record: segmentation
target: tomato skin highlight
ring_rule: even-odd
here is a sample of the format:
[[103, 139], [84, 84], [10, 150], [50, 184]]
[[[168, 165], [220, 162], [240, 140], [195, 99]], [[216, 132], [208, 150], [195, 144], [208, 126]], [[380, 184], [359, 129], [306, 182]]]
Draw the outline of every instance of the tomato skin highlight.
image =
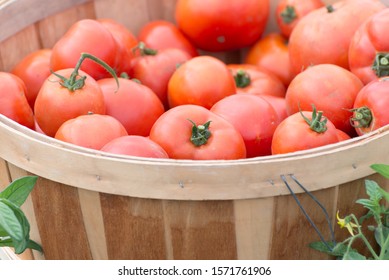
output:
[[156, 120], [162, 115], [165, 110], [162, 103], [154, 92], [149, 88], [137, 82], [123, 78], [119, 78], [120, 87], [118, 89], [114, 78], [106, 78], [97, 81], [98, 86], [100, 87], [103, 94], [104, 102], [106, 110], [106, 114], [114, 117], [122, 123], [130, 135], [135, 135], [148, 136], [151, 128]]
[[[117, 44], [111, 32], [102, 24], [96, 20], [88, 19], [83, 19], [74, 23], [62, 37], [53, 45], [50, 64], [53, 71], [75, 67], [80, 57], [81, 53], [89, 53], [99, 58], [114, 69], [117, 57]], [[85, 61], [81, 67], [82, 70], [97, 80], [103, 78], [111, 76], [104, 68], [92, 61]]]
[[112, 117], [107, 115], [93, 114], [88, 114], [86, 115], [82, 115], [63, 123], [55, 134], [55, 138], [59, 140], [87, 148], [99, 150], [106, 144], [112, 140], [127, 135], [126, 129], [123, 126], [119, 121]]
[[[81, 115], [85, 115], [91, 112], [97, 114], [105, 114], [106, 111], [103, 94], [95, 79], [86, 73], [80, 70], [79, 73], [80, 76], [86, 76], [84, 88], [72, 91], [60, 84], [60, 79], [52, 73], [42, 85], [35, 102], [34, 110], [37, 123], [43, 132], [49, 136], [54, 137], [59, 127], [66, 121]], [[68, 78], [75, 70], [72, 68], [57, 71], [56, 73]]]
[[34, 107], [35, 100], [43, 83], [51, 73], [50, 68], [50, 58], [52, 53], [51, 49], [39, 49], [39, 50], [32, 52], [24, 57], [10, 72], [22, 79], [26, 86], [26, 97], [32, 110]]
[[1, 114], [17, 122], [18, 123], [31, 129], [35, 129], [35, 123], [33, 111], [29, 105], [26, 96], [26, 87], [23, 81], [17, 76], [11, 73], [5, 72], [0, 72], [0, 114]]
[[175, 18], [178, 26], [182, 31], [198, 48], [209, 51], [227, 51], [249, 46], [258, 39], [263, 33], [269, 16], [270, 0], [232, 0], [226, 1], [222, 0], [208, 1], [188, 0], [178, 0], [176, 5]]
[[221, 116], [232, 124], [241, 134], [246, 145], [247, 157], [253, 157], [269, 155], [271, 154], [271, 145], [273, 134], [279, 122], [279, 117], [273, 106], [260, 96], [248, 94], [237, 94], [225, 98], [216, 103], [211, 109], [211, 112]]
[[191, 104], [202, 106], [209, 109], [218, 101], [225, 97], [236, 93], [236, 88], [234, 79], [232, 74], [225, 63], [218, 59], [210, 56], [199, 56], [191, 59], [182, 64], [173, 74], [170, 79], [168, 85], [168, 103], [170, 108], [175, 107], [180, 105]]
[[[363, 108], [363, 107], [368, 108], [371, 114], [371, 121], [369, 125], [365, 127], [358, 127], [359, 122], [355, 120], [353, 122], [355, 129], [358, 135], [363, 135], [371, 132], [377, 129], [389, 124], [389, 115], [388, 111], [389, 105], [389, 77], [384, 77], [372, 81], [363, 87], [360, 91], [357, 96], [353, 107], [354, 109]], [[357, 117], [356, 116], [356, 112], [354, 110], [353, 118]]]
[[352, 114], [351, 110], [353, 107], [356, 96], [363, 86], [363, 83], [353, 74], [349, 71], [339, 66], [331, 64], [323, 64], [310, 67], [296, 76], [292, 81], [287, 90], [285, 98], [288, 116], [301, 110], [311, 110], [313, 103], [317, 109], [323, 111], [325, 116], [339, 129], [340, 129], [352, 136], [356, 133], [350, 123], [350, 118]]
[[[300, 112], [298, 112], [289, 116], [278, 125], [273, 135], [272, 146], [271, 145], [272, 155], [288, 153], [305, 150], [322, 146], [339, 142], [338, 133], [336, 128], [331, 121], [327, 120], [327, 129], [324, 133], [320, 133], [313, 131], [302, 117]], [[309, 119], [311, 119], [312, 111], [301, 111]]]
[[164, 151], [162, 147], [147, 137], [135, 135], [127, 135], [129, 136], [124, 136], [116, 138], [112, 140], [106, 144], [101, 148], [101, 151], [117, 154], [133, 156], [141, 157], [156, 158], [168, 158], [166, 151]]
[[[177, 159], [208, 160], [220, 160], [241, 159], [246, 157], [246, 148], [241, 134], [235, 129], [233, 125], [226, 120], [203, 107], [198, 105], [182, 105], [173, 108], [165, 112], [155, 123], [150, 132], [150, 139], [154, 141], [158, 144], [166, 151], [170, 158]], [[197, 125], [203, 125], [210, 121], [209, 130], [211, 134], [206, 144], [195, 146], [191, 141], [193, 125], [191, 122], [192, 121]]]

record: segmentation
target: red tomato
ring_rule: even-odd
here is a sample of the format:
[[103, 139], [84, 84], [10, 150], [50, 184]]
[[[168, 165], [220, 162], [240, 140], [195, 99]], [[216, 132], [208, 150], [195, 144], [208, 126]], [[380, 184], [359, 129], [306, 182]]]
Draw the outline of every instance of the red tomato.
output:
[[279, 122], [279, 117], [271, 104], [259, 96], [244, 94], [239, 94], [226, 97], [218, 102], [211, 108], [211, 112], [218, 114], [229, 122], [233, 124], [236, 129], [240, 132], [246, 145], [247, 157], [253, 157], [269, 155], [271, 154], [271, 144], [273, 134]]
[[280, 0], [276, 6], [275, 17], [278, 26], [280, 30], [281, 34], [288, 38], [296, 25], [300, 19], [310, 12], [316, 9], [320, 8], [324, 6], [323, 2], [320, 0]]
[[218, 59], [210, 56], [198, 56], [189, 60], [180, 66], [173, 74], [168, 84], [168, 102], [170, 107], [187, 104], [193, 104], [202, 106], [209, 109], [213, 106], [213, 104], [225, 97], [236, 93], [236, 88], [234, 79], [232, 74], [225, 63]]
[[275, 75], [283, 82], [285, 86], [288, 86], [294, 75], [291, 71], [289, 63], [289, 53], [287, 41], [281, 34], [277, 33], [270, 33], [265, 36], [259, 40], [253, 45], [249, 49], [245, 58], [245, 63], [256, 65], [267, 70]]
[[258, 67], [254, 65], [246, 64], [230, 64], [226, 66], [231, 70], [234, 77], [237, 89], [236, 88], [237, 93], [246, 93], [260, 95], [269, 95], [281, 97], [285, 97], [286, 89], [283, 83], [274, 75], [266, 70], [262, 70]]
[[198, 48], [209, 51], [226, 51], [249, 46], [259, 39], [265, 28], [268, 19], [270, 6], [269, 0], [231, 0], [227, 1], [221, 0], [208, 1], [188, 0], [178, 0], [176, 5], [175, 18], [178, 26], [183, 32]]
[[128, 29], [123, 25], [116, 21], [112, 19], [105, 18], [103, 19], [98, 19], [99, 22], [108, 29], [113, 36], [116, 41], [117, 47], [117, 54], [114, 68], [117, 74], [119, 75], [123, 73], [129, 73], [131, 69], [131, 61], [135, 56], [132, 50], [138, 45], [138, 41], [135, 35]]
[[164, 111], [163, 105], [159, 99], [151, 89], [135, 81], [122, 78], [119, 78], [120, 86], [118, 90], [115, 78], [107, 78], [97, 81], [97, 82], [103, 93], [105, 106], [106, 106], [106, 114], [114, 117], [122, 123], [130, 135], [135, 135], [148, 136], [151, 128], [154, 123]]
[[325, 64], [334, 64], [349, 69], [348, 56], [349, 47], [352, 37], [360, 25], [373, 14], [385, 8], [384, 4], [377, 0], [343, 0], [330, 5], [315, 10], [303, 17], [295, 27], [290, 37], [289, 43], [290, 61], [293, 73], [297, 74], [312, 65]]
[[[113, 36], [105, 26], [96, 20], [88, 19], [84, 19], [78, 21], [72, 25], [69, 29], [55, 44], [52, 50], [51, 63], [51, 70], [56, 71], [62, 69], [75, 67], [80, 57], [81, 53], [89, 53], [97, 57], [105, 62], [114, 69], [115, 66], [118, 46]], [[108, 72], [102, 67], [92, 61], [86, 61], [80, 69], [87, 73], [95, 79], [99, 79], [110, 76]]]
[[355, 33], [352, 39], [349, 50], [349, 60], [350, 70], [361, 79], [364, 84], [366, 84], [380, 77], [389, 76], [389, 41], [387, 35], [387, 27], [389, 24], [389, 8], [387, 8], [382, 11], [377, 13], [370, 18], [363, 24], [360, 27]]
[[[164, 105], [164, 106], [168, 107], [167, 94], [168, 82], [178, 66], [191, 58], [189, 54], [182, 50], [173, 48], [169, 49], [157, 50], [142, 47], [141, 54], [134, 59], [132, 65], [132, 70], [129, 77], [137, 79], [144, 85], [150, 88], [159, 98]], [[142, 43], [140, 46], [144, 46]]]
[[50, 65], [51, 49], [40, 49], [29, 54], [22, 59], [10, 72], [22, 79], [26, 87], [26, 97], [31, 108], [33, 109], [36, 97], [43, 83], [51, 73], [50, 69]]
[[20, 78], [13, 74], [5, 72], [0, 72], [0, 114], [1, 114], [17, 122], [22, 125], [32, 129], [34, 129], [34, 124], [35, 124], [33, 112], [29, 105], [25, 94], [26, 90], [25, 84]]
[[322, 117], [322, 112], [318, 112], [314, 111], [315, 112], [307, 111], [298, 112], [288, 117], [283, 121], [279, 125], [274, 132], [271, 149], [272, 149], [272, 154], [281, 154], [304, 150], [339, 142], [337, 130], [330, 120], [325, 121]]
[[127, 135], [126, 129], [123, 126], [119, 121], [112, 117], [107, 115], [93, 114], [88, 114], [86, 115], [82, 115], [63, 123], [55, 134], [55, 138], [62, 141], [88, 148], [99, 150], [106, 144], [116, 138]]
[[280, 122], [286, 118], [288, 116], [286, 108], [286, 99], [283, 97], [279, 97], [268, 95], [261, 95], [261, 97], [270, 103], [276, 111], [279, 118], [279, 122]]
[[180, 49], [188, 53], [192, 57], [198, 56], [198, 52], [195, 47], [174, 23], [168, 21], [162, 20], [155, 20], [147, 23], [143, 26], [139, 32], [138, 37], [139, 41], [145, 43], [146, 46], [152, 49], [156, 49], [158, 50], [174, 48]]
[[373, 81], [372, 81], [363, 87], [357, 96], [354, 105], [352, 121], [358, 135], [362, 135], [370, 132], [389, 124], [389, 114], [388, 110], [389, 106], [389, 77], [384, 77]]
[[318, 110], [323, 111], [325, 116], [338, 128], [351, 135], [355, 132], [350, 123], [350, 118], [352, 114], [351, 110], [353, 107], [356, 96], [363, 86], [362, 82], [353, 74], [349, 71], [339, 66], [331, 64], [322, 64], [310, 67], [296, 76], [292, 81], [287, 90], [286, 97], [287, 111], [289, 115], [299, 112], [300, 108], [307, 111], [311, 109], [313, 103]]
[[[103, 93], [96, 81], [88, 74], [80, 70], [79, 75], [86, 77], [84, 81], [85, 85], [81, 89], [70, 90], [61, 84], [63, 82], [56, 75], [52, 74], [44, 82], [36, 99], [34, 109], [36, 120], [43, 132], [48, 135], [54, 137], [55, 134], [60, 126], [66, 121], [74, 118], [80, 115], [84, 115], [90, 112], [97, 114], [105, 114], [105, 106]], [[75, 70], [70, 68], [68, 69], [60, 70], [55, 72], [65, 77], [68, 79]]]
[[150, 134], [150, 139], [156, 142], [166, 151], [170, 158], [177, 159], [210, 160], [220, 160], [241, 159], [246, 157], [246, 153], [245, 144], [240, 133], [235, 129], [233, 125], [223, 118], [201, 106], [195, 105], [181, 105], [166, 111], [156, 122], [152, 128]]
[[342, 141], [343, 141], [347, 140], [351, 138], [348, 134], [341, 130], [337, 129], [337, 134], [339, 142]]
[[112, 140], [102, 147], [101, 151], [117, 154], [127, 155], [140, 157], [159, 158], [168, 158], [166, 151], [164, 151], [162, 147], [147, 137], [134, 135], [129, 135], [127, 136], [123, 136]]

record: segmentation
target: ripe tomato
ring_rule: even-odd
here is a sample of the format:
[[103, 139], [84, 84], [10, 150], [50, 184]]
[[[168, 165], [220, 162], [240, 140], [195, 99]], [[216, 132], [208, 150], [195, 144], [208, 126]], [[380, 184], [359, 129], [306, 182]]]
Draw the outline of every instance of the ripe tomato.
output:
[[166, 151], [164, 151], [162, 147], [147, 137], [135, 135], [129, 135], [127, 136], [123, 136], [112, 140], [102, 147], [101, 151], [117, 154], [127, 155], [140, 157], [159, 158], [168, 158]]
[[353, 74], [349, 71], [339, 66], [331, 64], [322, 64], [310, 67], [296, 76], [292, 81], [287, 90], [286, 97], [287, 111], [289, 115], [299, 112], [299, 110], [310, 110], [313, 103], [319, 111], [323, 111], [325, 116], [338, 128], [351, 135], [355, 132], [350, 123], [351, 111], [353, 107], [356, 96], [363, 86], [362, 82]]
[[296, 25], [300, 19], [310, 12], [316, 9], [320, 8], [324, 6], [323, 2], [320, 0], [281, 0], [276, 4], [275, 16], [276, 22], [279, 28], [282, 35], [288, 38]]
[[114, 117], [122, 123], [130, 135], [135, 135], [148, 136], [151, 128], [154, 123], [164, 111], [163, 105], [159, 99], [151, 89], [135, 81], [122, 78], [119, 78], [120, 86], [118, 89], [114, 78], [107, 78], [97, 81], [97, 82], [103, 93], [106, 110], [106, 114]]
[[283, 83], [273, 74], [254, 65], [246, 64], [228, 64], [227, 66], [233, 74], [235, 80], [237, 93], [246, 93], [260, 95], [270, 95], [274, 96], [285, 97], [286, 89]]
[[32, 129], [34, 129], [35, 123], [33, 112], [29, 105], [25, 94], [26, 90], [25, 84], [20, 78], [13, 74], [5, 72], [0, 72], [0, 114], [1, 114], [17, 122], [22, 125]]
[[190, 104], [199, 105], [208, 109], [212, 107], [213, 104], [225, 97], [236, 93], [236, 88], [234, 79], [232, 74], [225, 63], [218, 59], [210, 56], [199, 56], [190, 59], [179, 67], [173, 74], [170, 79], [168, 85], [168, 102], [170, 107], [174, 107], [179, 105]]
[[349, 50], [349, 60], [350, 70], [361, 79], [364, 84], [366, 84], [380, 77], [387, 76], [389, 75], [388, 67], [389, 63], [389, 41], [386, 33], [389, 22], [389, 8], [375, 14], [364, 23], [360, 27], [355, 33], [352, 39]]
[[231, 0], [227, 1], [221, 0], [208, 1], [188, 0], [178, 0], [176, 5], [175, 18], [178, 26], [183, 32], [198, 48], [209, 51], [227, 51], [249, 46], [260, 38], [265, 28], [269, 14], [270, 5], [269, 0]]
[[95, 79], [86, 73], [79, 69], [86, 58], [93, 60], [97, 63], [104, 65], [111, 74], [115, 75], [114, 70], [107, 65], [102, 61], [96, 60], [96, 58], [88, 54], [82, 54], [77, 64], [76, 68], [71, 68], [60, 70], [50, 75], [42, 85], [35, 102], [34, 109], [36, 120], [42, 131], [49, 136], [54, 136], [60, 126], [66, 121], [80, 115], [84, 115], [91, 112], [97, 114], [105, 114], [105, 106], [103, 94]]
[[[105, 62], [110, 66], [114, 68], [116, 63], [117, 51], [118, 46], [113, 36], [105, 26], [96, 20], [88, 19], [84, 19], [78, 21], [71, 26], [68, 30], [55, 44], [52, 50], [51, 61], [51, 68], [54, 72], [61, 69], [74, 68], [82, 52], [89, 53], [97, 57]], [[95, 79], [99, 79], [110, 76], [108, 72], [102, 67], [91, 61], [86, 61], [80, 69], [87, 73]]]
[[352, 121], [358, 135], [362, 135], [370, 132], [389, 124], [389, 115], [388, 111], [389, 105], [389, 77], [384, 77], [372, 81], [363, 87], [357, 96], [354, 105]]
[[156, 122], [152, 128], [150, 134], [150, 139], [156, 142], [166, 151], [170, 158], [177, 159], [210, 160], [218, 160], [241, 159], [246, 157], [246, 151], [244, 142], [240, 133], [235, 129], [233, 125], [223, 118], [201, 106], [195, 105], [182, 105], [173, 108], [165, 112]]
[[120, 122], [114, 118], [108, 115], [92, 114], [88, 114], [79, 116], [73, 119], [68, 120], [61, 125], [55, 135], [56, 139], [60, 140], [80, 146], [93, 149], [100, 150], [102, 147], [113, 139], [127, 135], [126, 130]]
[[174, 48], [180, 49], [188, 53], [192, 57], [198, 56], [199, 54], [196, 48], [181, 31], [174, 23], [168, 21], [162, 20], [156, 20], [146, 23], [140, 30], [138, 36], [138, 40], [143, 43], [149, 48], [158, 50]]
[[247, 157], [253, 157], [269, 155], [271, 154], [271, 144], [273, 134], [279, 122], [279, 117], [271, 104], [259, 96], [247, 94], [239, 94], [235, 95], [229, 96], [219, 101], [211, 108], [211, 112], [218, 114], [229, 122], [233, 124], [236, 129], [240, 132], [246, 145]]
[[317, 112], [315, 108], [313, 111], [301, 111], [289, 116], [283, 121], [277, 127], [273, 135], [272, 146], [271, 145], [272, 154], [281, 154], [304, 150], [339, 142], [338, 133], [336, 128], [331, 121], [323, 117], [322, 112]]
[[137, 79], [144, 85], [150, 88], [159, 98], [166, 108], [168, 107], [167, 94], [168, 82], [178, 66], [191, 58], [191, 56], [186, 52], [179, 49], [172, 48], [168, 49], [157, 50], [146, 48], [144, 44], [140, 44], [141, 49], [140, 50], [141, 54], [132, 61], [132, 69], [129, 77]]
[[342, 141], [343, 141], [347, 140], [351, 138], [350, 135], [349, 135], [343, 131], [338, 129], [337, 130], [337, 134], [339, 142]]
[[279, 122], [280, 122], [286, 118], [288, 116], [286, 108], [286, 100], [284, 97], [280, 97], [268, 95], [261, 95], [261, 97], [270, 103], [276, 111], [279, 118]]
[[349, 46], [353, 35], [360, 25], [373, 14], [385, 8], [384, 4], [377, 0], [343, 0], [330, 5], [315, 10], [303, 17], [295, 27], [290, 37], [289, 43], [290, 61], [293, 73], [297, 74], [312, 65], [325, 64], [334, 64], [349, 69], [348, 56]]
[[116, 21], [112, 19], [105, 18], [103, 19], [98, 19], [99, 22], [108, 29], [113, 36], [116, 42], [117, 46], [117, 53], [116, 60], [114, 64], [114, 68], [117, 74], [119, 75], [123, 73], [129, 73], [131, 69], [131, 61], [135, 56], [132, 49], [138, 45], [138, 41], [135, 35], [128, 29], [123, 25]]
[[26, 97], [29, 104], [33, 110], [36, 97], [43, 83], [51, 73], [50, 70], [50, 65], [51, 49], [40, 49], [29, 54], [22, 59], [10, 72], [22, 79], [26, 87]]
[[287, 41], [281, 34], [277, 33], [269, 33], [254, 44], [250, 47], [244, 60], [245, 63], [250, 64], [256, 65], [267, 70], [275, 75], [282, 81], [285, 86], [288, 86], [290, 82], [294, 76], [291, 70], [289, 63], [289, 53]]

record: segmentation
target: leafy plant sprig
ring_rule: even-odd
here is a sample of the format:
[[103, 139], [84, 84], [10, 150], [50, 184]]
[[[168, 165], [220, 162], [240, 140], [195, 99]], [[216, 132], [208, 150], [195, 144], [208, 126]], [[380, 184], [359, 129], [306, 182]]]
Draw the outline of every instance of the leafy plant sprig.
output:
[[42, 247], [37, 243], [30, 239], [29, 232], [30, 234], [30, 225], [24, 213], [20, 208], [31, 192], [36, 182], [37, 178], [36, 176], [26, 176], [15, 180], [0, 193], [0, 247], [13, 247], [16, 254], [21, 254], [28, 248], [42, 252]]
[[[351, 235], [343, 241], [338, 243], [329, 242], [325, 243], [321, 241], [311, 243], [310, 247], [317, 250], [345, 260], [365, 260], [369, 258], [363, 255], [356, 250], [352, 246], [357, 239], [360, 239], [367, 248], [371, 255], [370, 259], [379, 260], [389, 260], [389, 206], [389, 193], [380, 187], [375, 181], [369, 180], [365, 180], [365, 187], [368, 198], [358, 199], [356, 202], [368, 210], [366, 214], [358, 219], [353, 213], [343, 218], [340, 218], [337, 212], [337, 220], [341, 228], [346, 228]], [[375, 223], [372, 225], [367, 226], [368, 230], [372, 231], [374, 234], [376, 244], [379, 249], [375, 251], [362, 230], [362, 223], [368, 219], [373, 219]], [[389, 165], [381, 164], [375, 164], [370, 167], [384, 177], [389, 179]]]

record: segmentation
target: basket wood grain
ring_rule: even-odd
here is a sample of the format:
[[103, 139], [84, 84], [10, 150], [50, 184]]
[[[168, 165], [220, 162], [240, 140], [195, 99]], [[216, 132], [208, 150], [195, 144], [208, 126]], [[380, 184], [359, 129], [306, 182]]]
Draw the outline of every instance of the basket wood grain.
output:
[[[302, 214], [280, 176], [293, 174], [327, 209], [337, 237], [342, 237], [346, 233], [334, 227], [336, 210], [344, 215], [364, 211], [354, 205], [356, 199], [364, 196], [364, 179], [374, 179], [389, 191], [389, 183], [371, 170], [370, 165], [374, 163], [389, 163], [389, 126], [385, 127], [370, 134], [332, 145], [290, 154], [230, 161], [203, 161], [150, 159], [108, 154], [61, 142], [30, 130], [0, 115], [0, 181], [2, 186], [21, 176], [32, 174], [40, 176], [35, 189], [23, 207], [31, 225], [31, 238], [43, 245], [45, 255], [30, 251], [29, 257], [36, 259], [319, 259], [328, 257], [307, 247], [310, 242], [318, 240], [318, 236]], [[85, 18], [115, 18], [136, 33], [143, 24], [153, 19], [173, 20], [174, 0], [109, 0], [74, 0], [58, 1], [19, 0], [15, 1], [0, 1], [0, 69], [8, 72], [25, 54], [43, 47], [51, 47], [75, 20]], [[329, 238], [329, 230], [324, 216], [318, 207], [297, 185], [290, 181], [291, 187], [325, 236]], [[229, 61], [238, 61], [241, 57], [241, 52], [212, 54]], [[34, 4], [34, 10], [24, 8]], [[270, 21], [268, 31], [274, 28]]]

